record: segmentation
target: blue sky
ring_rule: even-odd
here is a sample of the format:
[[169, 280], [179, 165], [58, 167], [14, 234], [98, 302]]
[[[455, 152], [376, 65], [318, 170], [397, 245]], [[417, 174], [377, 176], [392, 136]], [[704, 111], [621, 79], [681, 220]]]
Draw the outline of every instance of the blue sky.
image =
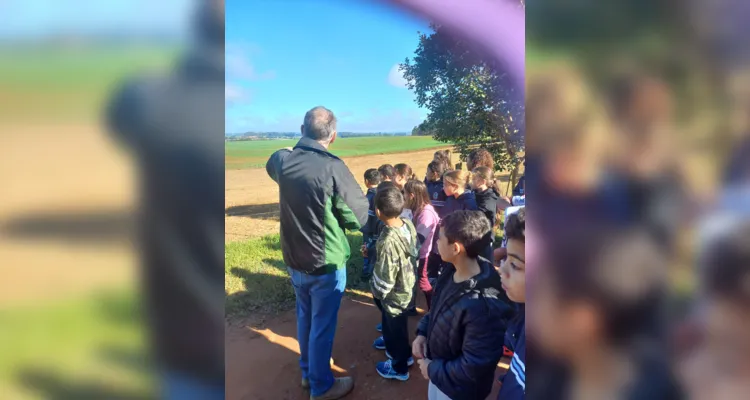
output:
[[151, 31], [155, 30], [173, 32], [177, 35], [187, 33], [190, 15], [196, 4], [195, 0], [109, 0], [103, 1], [85, 0], [0, 0], [0, 15], [13, 17], [1, 19], [0, 28], [0, 38], [5, 40], [22, 39], [65, 33], [95, 33], [117, 29], [129, 31]]
[[418, 42], [417, 31], [429, 32], [428, 23], [381, 4], [357, 0], [226, 0], [226, 19], [226, 132], [233, 133], [247, 131], [298, 131], [305, 112], [318, 104], [332, 109], [339, 119], [338, 130], [357, 132], [392, 132], [409, 131], [424, 119], [427, 113], [416, 106], [412, 92], [403, 86], [403, 78], [394, 67], [408, 57], [412, 57]]

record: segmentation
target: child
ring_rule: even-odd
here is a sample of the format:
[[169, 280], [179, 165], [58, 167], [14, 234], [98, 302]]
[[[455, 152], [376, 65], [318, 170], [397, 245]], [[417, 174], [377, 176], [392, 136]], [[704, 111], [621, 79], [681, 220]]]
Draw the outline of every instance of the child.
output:
[[[534, 340], [535, 357], [557, 364], [557, 379], [548, 380], [546, 385], [533, 385], [533, 397], [553, 400], [579, 398], [641, 400], [683, 398], [670, 371], [668, 354], [654, 331], [654, 322], [660, 315], [667, 285], [665, 277], [667, 259], [645, 229], [621, 231], [617, 229], [588, 226], [572, 226], [567, 235], [545, 235], [543, 261], [533, 269], [534, 311], [526, 321], [529, 334]], [[534, 369], [545, 369], [535, 361]]]
[[[393, 183], [401, 190], [403, 195], [404, 186], [409, 179], [415, 179], [416, 177], [413, 173], [411, 167], [406, 164], [400, 163], [395, 166], [394, 169]], [[405, 219], [413, 220], [413, 215], [412, 211], [408, 208], [404, 208], [402, 215]]]
[[471, 173], [463, 170], [454, 170], [445, 173], [443, 177], [444, 185], [444, 191], [447, 196], [442, 215], [446, 216], [455, 211], [462, 210], [478, 210], [475, 195], [472, 191], [466, 189], [469, 185], [471, 178]]
[[415, 281], [415, 265], [417, 254], [417, 233], [411, 221], [400, 217], [404, 204], [403, 194], [395, 187], [381, 184], [375, 196], [376, 215], [382, 221], [384, 226], [377, 243], [377, 259], [370, 284], [375, 303], [381, 311], [382, 336], [375, 340], [373, 347], [386, 350], [386, 355], [389, 359], [376, 365], [377, 372], [384, 378], [405, 381], [409, 378], [408, 368], [414, 362], [410, 354], [407, 318], [405, 312], [410, 302]]
[[395, 170], [393, 166], [389, 164], [382, 164], [378, 169], [378, 170], [381, 175], [381, 177], [382, 181], [387, 182], [392, 182], [395, 176]]
[[396, 186], [403, 190], [405, 185], [408, 180], [412, 179], [416, 179], [416, 175], [414, 175], [412, 169], [409, 165], [402, 163], [394, 165], [395, 172], [394, 177], [394, 182]]
[[445, 166], [441, 161], [434, 160], [428, 164], [424, 183], [426, 184], [430, 200], [433, 207], [441, 218], [443, 216], [442, 211], [445, 203], [446, 197], [444, 190], [443, 175], [446, 171]]
[[[495, 183], [493, 170], [485, 166], [481, 166], [473, 169], [471, 187], [474, 192], [477, 204], [478, 210], [484, 213], [490, 223], [491, 228], [495, 226], [496, 222], [497, 207], [499, 196], [499, 192]], [[492, 241], [482, 256], [488, 260], [492, 260]], [[491, 238], [495, 239], [493, 234]]]
[[451, 158], [451, 151], [447, 149], [443, 150], [439, 150], [435, 152], [434, 156], [434, 160], [437, 161], [443, 165], [443, 170], [446, 171], [453, 169]]
[[509, 371], [503, 378], [498, 400], [517, 399], [525, 399], [525, 364], [526, 360], [525, 353], [525, 219], [525, 209], [512, 215], [505, 226], [505, 235], [508, 242], [508, 256], [502, 264], [500, 270], [502, 285], [508, 298], [520, 306], [506, 331], [506, 345], [514, 350]]
[[477, 257], [488, 244], [489, 223], [482, 213], [477, 211], [456, 211], [441, 221], [438, 244], [440, 255], [449, 266], [440, 277], [434, 293], [432, 310], [419, 322], [417, 331], [418, 335], [412, 346], [412, 352], [419, 359], [420, 371], [429, 382], [428, 399], [485, 399], [491, 391], [497, 364], [501, 357], [505, 330], [504, 322], [509, 311], [508, 306], [497, 297], [502, 290], [500, 278], [491, 264]]
[[363, 261], [362, 280], [366, 281], [369, 280], [376, 257], [375, 246], [377, 240], [378, 226], [378, 219], [375, 213], [374, 198], [377, 187], [381, 181], [381, 176], [377, 169], [368, 169], [364, 175], [364, 179], [367, 190], [366, 196], [369, 202], [368, 219], [366, 224], [362, 227], [361, 231], [363, 234], [363, 243], [362, 247]]
[[426, 301], [428, 311], [429, 311], [432, 297], [432, 286], [429, 281], [427, 271], [427, 261], [428, 257], [433, 251], [433, 240], [440, 220], [434, 208], [430, 203], [426, 185], [422, 182], [415, 180], [409, 180], [405, 186], [405, 194], [407, 205], [412, 211], [415, 217], [416, 229], [420, 246], [419, 250], [418, 271], [417, 275], [419, 288], [424, 294]]
[[[505, 258], [507, 254], [507, 237], [504, 237], [499, 247], [493, 251], [493, 258], [495, 265], [500, 265]], [[504, 209], [504, 226], [508, 223], [510, 216], [515, 214], [526, 207], [522, 205], [520, 206], [511, 206]]]
[[747, 398], [750, 379], [750, 325], [748, 318], [750, 311], [750, 230], [750, 224], [744, 215], [731, 213], [726, 216], [731, 218], [728, 224], [721, 226], [720, 217], [713, 216], [712, 220], [721, 228], [713, 234], [708, 228], [701, 231], [709, 233], [705, 239], [706, 247], [702, 252], [699, 279], [702, 295], [699, 301], [700, 308], [696, 320], [703, 339], [681, 363], [681, 373], [690, 397], [698, 400], [721, 399], [740, 399]]
[[491, 154], [487, 149], [483, 148], [477, 148], [472, 150], [467, 157], [467, 168], [470, 172], [479, 167], [485, 167], [491, 170], [495, 169], [494, 168], [494, 161]]

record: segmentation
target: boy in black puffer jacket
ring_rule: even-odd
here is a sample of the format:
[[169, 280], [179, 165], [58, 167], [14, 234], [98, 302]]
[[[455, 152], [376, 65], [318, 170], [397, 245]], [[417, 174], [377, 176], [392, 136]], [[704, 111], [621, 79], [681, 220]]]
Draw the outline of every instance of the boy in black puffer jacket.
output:
[[502, 354], [505, 331], [505, 324], [512, 310], [501, 298], [501, 279], [491, 264], [477, 258], [489, 242], [491, 231], [487, 218], [480, 211], [457, 211], [442, 219], [437, 247], [444, 262], [450, 263], [437, 282], [430, 312], [420, 321], [412, 348], [413, 354], [417, 357], [423, 376], [430, 381], [428, 396], [430, 400], [445, 399], [484, 399], [491, 393], [495, 371]]

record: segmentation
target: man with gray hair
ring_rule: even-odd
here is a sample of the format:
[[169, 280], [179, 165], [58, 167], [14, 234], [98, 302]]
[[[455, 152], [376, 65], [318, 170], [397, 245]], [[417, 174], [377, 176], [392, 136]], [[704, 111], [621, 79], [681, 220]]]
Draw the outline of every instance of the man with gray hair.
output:
[[310, 389], [312, 400], [330, 400], [342, 398], [353, 389], [352, 377], [333, 378], [330, 362], [339, 308], [346, 285], [346, 263], [351, 253], [345, 230], [356, 231], [367, 222], [369, 204], [362, 190], [342, 160], [327, 151], [337, 136], [335, 115], [327, 108], [319, 106], [307, 111], [301, 129], [302, 137], [293, 149], [279, 150], [272, 155], [266, 165], [268, 175], [279, 184], [280, 198], [281, 248], [296, 295], [297, 328], [302, 376], [302, 386]]

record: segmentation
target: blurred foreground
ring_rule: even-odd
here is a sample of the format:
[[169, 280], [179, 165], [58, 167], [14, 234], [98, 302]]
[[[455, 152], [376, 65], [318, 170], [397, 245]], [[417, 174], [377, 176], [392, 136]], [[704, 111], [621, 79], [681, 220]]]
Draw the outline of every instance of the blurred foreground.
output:
[[747, 318], [750, 314], [747, 299], [750, 262], [746, 220], [750, 208], [748, 140], [747, 73], [750, 67], [743, 26], [747, 26], [750, 9], [745, 2], [687, 2], [678, 7], [668, 2], [583, 2], [579, 8], [542, 0], [527, 8], [527, 183], [530, 200], [528, 210], [534, 245], [530, 253], [527, 307], [530, 376], [529, 397], [541, 399], [678, 399], [745, 399], [750, 392]]
[[[217, 59], [214, 76], [223, 76], [223, 3], [202, 1], [196, 15], [194, 2], [185, 0], [163, 4], [134, 3], [125, 7], [94, 5], [74, 20], [60, 4], [16, 3], [0, 5], [3, 14], [18, 16], [0, 32], [0, 168], [0, 263], [4, 272], [0, 292], [0, 399], [116, 399], [183, 398], [193, 375], [179, 371], [180, 362], [166, 362], [160, 346], [154, 346], [153, 301], [145, 287], [141, 235], [143, 225], [136, 219], [145, 210], [143, 178], [164, 170], [153, 165], [154, 153], [160, 151], [166, 165], [174, 162], [186, 148], [165, 149], [162, 131], [180, 126], [180, 116], [166, 109], [151, 119], [150, 133], [144, 127], [143, 102], [122, 101], [124, 88], [140, 82], [147, 93], [162, 82], [181, 81], [186, 87], [203, 78], [200, 60]], [[205, 131], [215, 132], [216, 143], [223, 146], [222, 121], [208, 117], [213, 126]], [[148, 94], [151, 113], [163, 103]], [[124, 115], [131, 126], [112, 126]], [[206, 98], [223, 110], [220, 96]], [[172, 318], [161, 318], [162, 325], [170, 325]], [[223, 298], [217, 286], [217, 301]], [[222, 77], [217, 85], [223, 93]], [[143, 137], [154, 138], [149, 145]], [[218, 358], [224, 355], [211, 348]]]

